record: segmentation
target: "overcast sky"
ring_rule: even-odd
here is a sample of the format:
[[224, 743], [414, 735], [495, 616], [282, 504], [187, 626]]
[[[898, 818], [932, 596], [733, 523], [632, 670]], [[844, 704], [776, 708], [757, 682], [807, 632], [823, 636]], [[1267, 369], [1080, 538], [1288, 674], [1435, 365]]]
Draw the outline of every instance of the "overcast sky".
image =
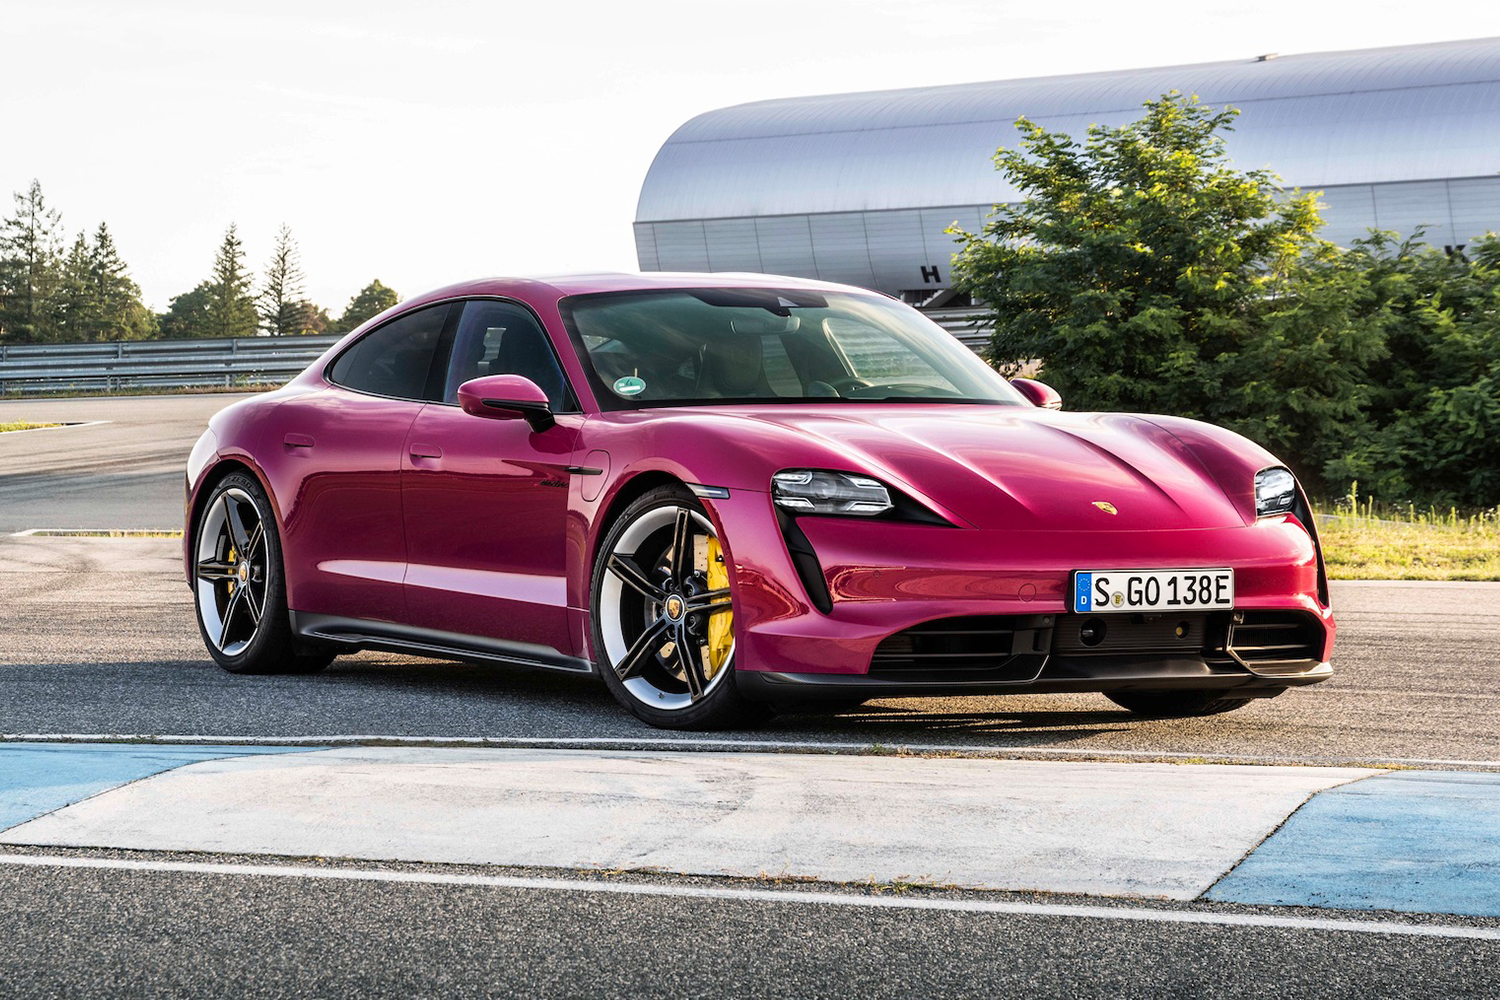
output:
[[5, 195], [37, 178], [71, 234], [107, 221], [148, 303], [158, 309], [205, 278], [227, 223], [237, 222], [253, 267], [262, 268], [279, 225], [288, 223], [300, 244], [310, 297], [337, 315], [357, 289], [376, 276], [405, 295], [472, 276], [636, 268], [631, 225], [641, 182], [660, 145], [679, 124], [705, 110], [768, 98], [1140, 67], [1500, 35], [1500, 7], [1493, 0], [1185, 2], [1102, 0], [817, 0], [464, 3], [451, 0], [330, 2], [0, 0], [0, 211], [11, 214]]

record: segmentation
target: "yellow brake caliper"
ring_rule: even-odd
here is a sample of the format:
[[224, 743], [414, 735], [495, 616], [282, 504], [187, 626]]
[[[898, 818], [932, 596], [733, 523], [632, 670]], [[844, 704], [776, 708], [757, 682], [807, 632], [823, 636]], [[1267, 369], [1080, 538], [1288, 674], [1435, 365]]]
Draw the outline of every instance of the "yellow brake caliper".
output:
[[[707, 628], [707, 654], [704, 660], [708, 679], [714, 677], [727, 660], [732, 650], [733, 640], [733, 611], [709, 616]], [[729, 587], [729, 574], [718, 539], [710, 536], [707, 540], [703, 569], [706, 573], [707, 586], [711, 591]]]
[[[230, 564], [232, 570], [237, 558], [237, 554], [235, 548], [231, 545], [228, 552], [226, 561]], [[228, 582], [226, 591], [231, 596], [236, 588], [236, 580], [232, 579]]]

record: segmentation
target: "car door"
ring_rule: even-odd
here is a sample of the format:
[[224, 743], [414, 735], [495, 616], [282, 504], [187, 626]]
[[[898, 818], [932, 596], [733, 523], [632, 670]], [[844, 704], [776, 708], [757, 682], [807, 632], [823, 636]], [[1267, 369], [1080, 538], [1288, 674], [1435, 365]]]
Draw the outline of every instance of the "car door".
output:
[[406, 555], [399, 477], [408, 433], [425, 403], [440, 397], [444, 371], [438, 357], [446, 325], [457, 308], [444, 304], [409, 312], [365, 334], [336, 358], [327, 372], [328, 388], [290, 399], [276, 409], [277, 440], [265, 442], [275, 450], [282, 477], [276, 492], [283, 500], [283, 534], [289, 607], [302, 615], [400, 622], [406, 618], [404, 586]]
[[[504, 300], [465, 301], [452, 341], [442, 401], [423, 407], [408, 436], [401, 479], [407, 544], [406, 599], [412, 624], [427, 630], [490, 639], [499, 651], [541, 661], [578, 652], [568, 630], [564, 542], [570, 478], [568, 468], [583, 419], [542, 324], [524, 305]], [[503, 374], [523, 375], [545, 390], [557, 422], [537, 432], [524, 420], [494, 420], [467, 414], [457, 404], [457, 387], [473, 377]]]

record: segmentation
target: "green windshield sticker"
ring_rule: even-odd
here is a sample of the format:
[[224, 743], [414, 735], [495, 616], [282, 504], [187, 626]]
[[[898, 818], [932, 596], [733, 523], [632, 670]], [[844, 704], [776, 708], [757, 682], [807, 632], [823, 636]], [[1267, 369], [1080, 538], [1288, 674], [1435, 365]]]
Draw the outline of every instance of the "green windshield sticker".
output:
[[626, 376], [618, 379], [613, 383], [613, 390], [620, 396], [633, 396], [645, 391], [646, 383], [640, 378], [633, 376]]

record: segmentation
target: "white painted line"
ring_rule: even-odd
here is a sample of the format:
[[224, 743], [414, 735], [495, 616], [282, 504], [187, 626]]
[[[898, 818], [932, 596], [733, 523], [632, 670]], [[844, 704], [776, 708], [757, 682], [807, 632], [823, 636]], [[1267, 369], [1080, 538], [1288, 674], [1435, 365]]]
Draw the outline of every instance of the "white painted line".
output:
[[168, 540], [182, 537], [182, 529], [157, 529], [143, 528], [133, 529], [45, 528], [33, 528], [11, 533], [11, 537], [38, 537], [83, 538], [111, 540], [123, 540], [145, 538]]
[[29, 428], [21, 430], [4, 432], [6, 434], [21, 434], [42, 431], [59, 431], [107, 424], [113, 422], [108, 420], [95, 420], [91, 421], [71, 422], [61, 422], [53, 426]]
[[455, 746], [506, 749], [542, 748], [555, 749], [635, 749], [740, 751], [749, 752], [804, 751], [916, 752], [954, 753], [988, 757], [1177, 760], [1263, 764], [1282, 766], [1456, 766], [1500, 768], [1500, 760], [1426, 758], [1320, 757], [1220, 754], [1209, 751], [1177, 752], [1134, 750], [986, 746], [971, 744], [885, 743], [834, 741], [741, 740], [718, 738], [622, 737], [497, 737], [364, 735], [250, 736], [44, 733], [36, 734], [0, 734], [0, 747], [5, 742], [78, 742], [147, 744], [288, 745], [312, 745], [328, 747], [397, 745], [436, 747]]
[[33, 855], [0, 855], [0, 865], [41, 868], [88, 869], [409, 884], [422, 884], [609, 895], [629, 895], [797, 905], [841, 906], [868, 909], [919, 910], [1021, 916], [1041, 916], [1371, 934], [1458, 939], [1500, 940], [1500, 928], [1411, 923], [1383, 920], [1348, 920], [1207, 911], [937, 898], [643, 883], [615, 883], [566, 879], [454, 874], [430, 872], [176, 861], [152, 861], [88, 857]]

